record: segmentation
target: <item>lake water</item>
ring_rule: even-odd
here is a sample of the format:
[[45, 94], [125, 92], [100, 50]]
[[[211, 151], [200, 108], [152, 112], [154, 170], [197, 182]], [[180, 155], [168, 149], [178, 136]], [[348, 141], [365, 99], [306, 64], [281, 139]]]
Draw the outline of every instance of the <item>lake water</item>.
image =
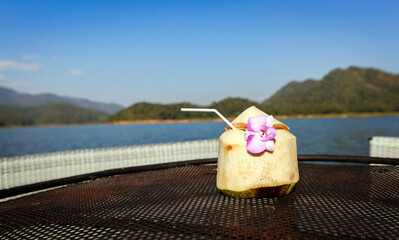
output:
[[[0, 158], [32, 154], [71, 150], [110, 147], [171, 142], [218, 138], [223, 132], [226, 124], [222, 122], [195, 122], [191, 123], [119, 125], [62, 126], [58, 127], [41, 127], [0, 129]], [[289, 126], [291, 131], [297, 138], [298, 154], [346, 155], [369, 156], [369, 144], [368, 139], [373, 136], [399, 136], [399, 116], [393, 116], [389, 117], [372, 117], [338, 118], [290, 119], [285, 119], [281, 121]]]

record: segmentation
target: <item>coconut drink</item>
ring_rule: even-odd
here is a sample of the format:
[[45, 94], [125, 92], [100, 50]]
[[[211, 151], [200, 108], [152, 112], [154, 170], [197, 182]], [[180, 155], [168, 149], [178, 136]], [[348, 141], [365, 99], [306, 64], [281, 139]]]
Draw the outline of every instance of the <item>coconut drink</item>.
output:
[[299, 173], [298, 169], [296, 137], [289, 132], [289, 127], [253, 106], [247, 109], [243, 112], [231, 123], [235, 128], [228, 126], [225, 132], [220, 136], [219, 141], [218, 163], [217, 170], [217, 187], [223, 194], [239, 198], [266, 197], [270, 197], [281, 196], [290, 193], [299, 179]]
[[217, 187], [223, 194], [238, 198], [246, 198], [277, 197], [290, 193], [299, 179], [299, 173], [298, 169], [296, 137], [289, 132], [289, 127], [260, 110], [253, 106], [244, 111], [235, 119], [231, 123], [215, 109], [182, 109], [182, 111], [216, 112], [228, 125], [225, 132], [220, 136], [219, 141], [217, 172]]

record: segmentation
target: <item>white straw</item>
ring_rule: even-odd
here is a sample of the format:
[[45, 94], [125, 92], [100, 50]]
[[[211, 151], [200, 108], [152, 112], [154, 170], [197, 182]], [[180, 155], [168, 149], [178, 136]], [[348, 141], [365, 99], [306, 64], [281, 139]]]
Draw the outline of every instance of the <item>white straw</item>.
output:
[[234, 130], [236, 130], [236, 128], [221, 114], [218, 110], [214, 109], [195, 108], [181, 108], [181, 111], [185, 111], [198, 112], [213, 112], [215, 113], [222, 119]]

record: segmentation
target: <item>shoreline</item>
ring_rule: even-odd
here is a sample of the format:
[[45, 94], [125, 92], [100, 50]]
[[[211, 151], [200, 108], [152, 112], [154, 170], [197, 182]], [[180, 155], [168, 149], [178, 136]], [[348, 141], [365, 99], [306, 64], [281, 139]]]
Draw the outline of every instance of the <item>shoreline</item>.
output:
[[369, 113], [338, 113], [318, 114], [307, 114], [287, 115], [276, 115], [276, 119], [301, 119], [320, 118], [341, 118], [362, 117], [372, 117], [393, 116], [399, 116], [399, 112], [386, 112], [382, 113], [376, 112], [373, 112]]
[[[399, 116], [399, 112], [390, 112], [386, 113], [354, 113], [336, 114], [330, 113], [332, 114], [308, 114], [286, 115], [276, 115], [275, 118], [278, 119], [301, 119], [324, 118], [340, 118], [363, 117], [370, 117], [393, 116]], [[145, 124], [174, 123], [180, 123], [203, 122], [223, 122], [223, 120], [219, 118], [213, 118], [211, 119], [186, 119], [164, 120], [159, 119], [145, 120], [138, 120], [130, 121], [126, 120], [122, 121], [108, 122], [104, 124], [108, 125], [118, 125], [141, 124]], [[230, 121], [234, 120], [234, 118], [226, 118]]]
[[[139, 124], [150, 124], [169, 123], [181, 123], [200, 122], [223, 122], [223, 120], [221, 119], [171, 119], [167, 120], [155, 119], [150, 119], [148, 120], [134, 120], [130, 121], [130, 120], [117, 121], [113, 122], [108, 122], [104, 124], [109, 125], [120, 125]], [[229, 121], [231, 120], [230, 118]]]
[[[173, 119], [165, 120], [158, 119], [146, 120], [123, 121], [109, 122], [96, 123], [74, 124], [57, 124], [37, 125], [33, 125], [21, 126], [17, 125], [13, 126], [1, 126], [0, 129], [23, 128], [46, 127], [59, 127], [78, 126], [101, 125], [116, 125], [151, 124], [155, 124], [166, 123], [170, 124], [177, 123], [205, 122], [223, 122], [223, 120], [219, 118], [213, 118], [205, 119], [202, 118], [198, 119], [179, 119], [171, 120]], [[399, 116], [399, 112], [388, 112], [384, 113], [351, 113], [339, 114], [335, 113], [323, 114], [308, 114], [286, 115], [275, 115], [274, 117], [277, 119], [303, 119], [326, 118], [342, 118], [365, 117], [371, 117], [394, 116]], [[226, 118], [231, 121], [235, 118]]]

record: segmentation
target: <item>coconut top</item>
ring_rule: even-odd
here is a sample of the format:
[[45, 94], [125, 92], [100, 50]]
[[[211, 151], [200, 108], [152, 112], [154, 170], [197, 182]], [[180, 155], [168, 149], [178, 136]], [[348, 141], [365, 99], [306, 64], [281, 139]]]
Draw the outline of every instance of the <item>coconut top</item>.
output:
[[[247, 126], [248, 118], [252, 117], [263, 116], [269, 116], [268, 114], [262, 111], [254, 106], [251, 106], [244, 111], [231, 122], [233, 126], [237, 128], [238, 129], [243, 130], [247, 129]], [[276, 119], [274, 119], [274, 122], [273, 127], [276, 129], [280, 129], [289, 130], [289, 127]], [[231, 126], [227, 126], [225, 130], [231, 130]]]

